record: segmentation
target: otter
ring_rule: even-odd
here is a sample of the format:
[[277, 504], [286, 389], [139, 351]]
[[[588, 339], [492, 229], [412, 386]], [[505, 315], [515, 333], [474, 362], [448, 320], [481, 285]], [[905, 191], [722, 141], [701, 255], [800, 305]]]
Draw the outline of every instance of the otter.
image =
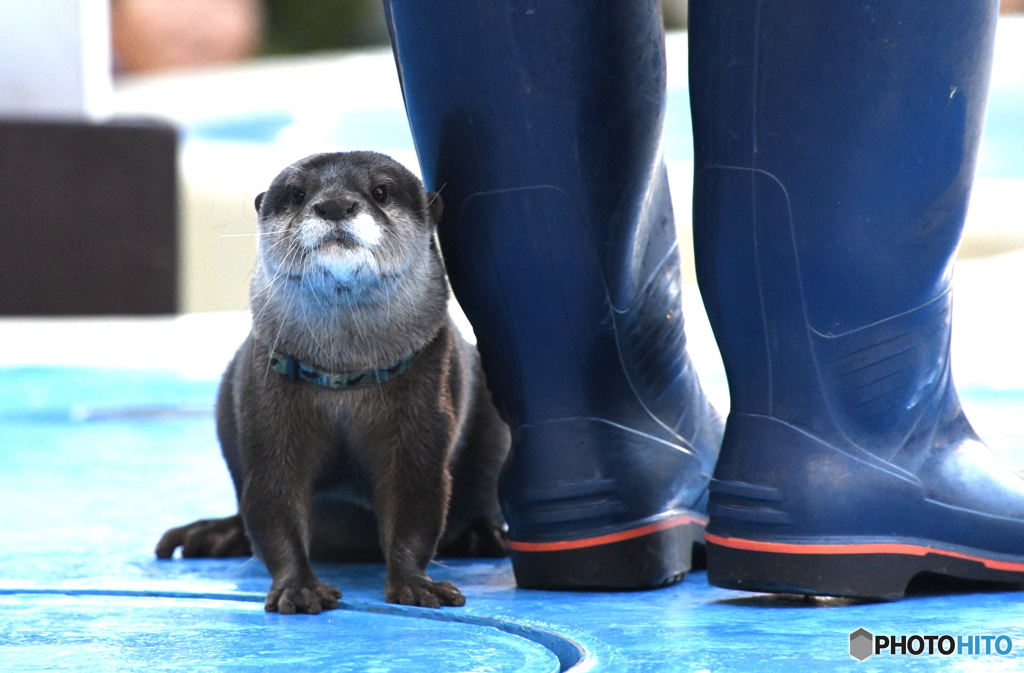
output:
[[156, 547], [157, 557], [167, 559], [181, 546], [183, 557], [258, 555], [273, 577], [265, 603], [266, 611], [318, 613], [338, 606], [341, 591], [318, 580], [310, 561], [386, 561], [385, 599], [389, 602], [428, 607], [464, 605], [465, 598], [454, 584], [432, 581], [425, 571], [434, 554], [505, 556], [504, 527], [497, 498], [497, 477], [510, 445], [509, 431], [490, 400], [475, 348], [463, 339], [448, 314], [449, 289], [434, 230], [443, 209], [441, 195], [426, 192], [416, 176], [388, 156], [370, 152], [315, 154], [286, 167], [254, 201], [258, 212], [258, 259], [251, 285], [252, 328], [222, 377], [216, 408], [217, 434], [237, 495], [239, 514], [221, 519], [205, 519], [167, 531]]

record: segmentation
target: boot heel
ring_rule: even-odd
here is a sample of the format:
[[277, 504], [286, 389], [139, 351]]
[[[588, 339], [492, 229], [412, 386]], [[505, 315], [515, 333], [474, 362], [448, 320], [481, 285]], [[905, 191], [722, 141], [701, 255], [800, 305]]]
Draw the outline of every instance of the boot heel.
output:
[[724, 588], [747, 591], [852, 597], [887, 600], [902, 598], [911, 579], [920, 571], [918, 558], [897, 554], [820, 554], [780, 553], [738, 548], [715, 543], [716, 536], [710, 536], [706, 543], [708, 563], [708, 580], [710, 584]]
[[651, 524], [589, 539], [542, 543], [508, 542], [517, 585], [523, 588], [554, 590], [640, 590], [669, 585], [682, 580], [690, 569], [695, 545], [699, 547], [703, 543], [704, 517], [687, 513], [673, 516]]

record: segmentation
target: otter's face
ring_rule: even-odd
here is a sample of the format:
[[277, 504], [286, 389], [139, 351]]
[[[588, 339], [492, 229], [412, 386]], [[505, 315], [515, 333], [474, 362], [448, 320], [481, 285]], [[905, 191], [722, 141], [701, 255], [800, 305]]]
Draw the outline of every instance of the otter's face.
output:
[[259, 216], [260, 258], [273, 277], [301, 281], [315, 287], [342, 288], [356, 292], [377, 287], [417, 265], [430, 251], [430, 240], [442, 206], [438, 195], [425, 193], [419, 180], [403, 166], [386, 156], [369, 152], [316, 154], [289, 166], [276, 177], [267, 191], [257, 197], [256, 205]]

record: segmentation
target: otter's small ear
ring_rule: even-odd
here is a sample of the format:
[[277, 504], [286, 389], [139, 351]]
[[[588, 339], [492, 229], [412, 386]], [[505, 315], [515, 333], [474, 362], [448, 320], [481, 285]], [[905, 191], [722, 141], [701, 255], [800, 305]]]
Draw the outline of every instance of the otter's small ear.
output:
[[430, 192], [426, 194], [428, 206], [427, 204], [427, 208], [429, 219], [432, 224], [436, 224], [439, 222], [444, 209], [443, 201], [439, 193], [435, 192]]
[[266, 192], [262, 192], [255, 197], [255, 206], [257, 213], [259, 213], [261, 204]]

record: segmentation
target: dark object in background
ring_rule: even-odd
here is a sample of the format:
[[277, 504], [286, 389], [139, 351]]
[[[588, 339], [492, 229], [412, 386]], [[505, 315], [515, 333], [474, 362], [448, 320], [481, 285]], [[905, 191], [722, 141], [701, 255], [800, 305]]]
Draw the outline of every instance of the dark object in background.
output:
[[332, 50], [354, 47], [389, 44], [389, 39], [381, 0], [266, 0], [266, 30], [263, 54], [285, 54]]
[[[291, 54], [389, 44], [389, 37], [381, 0], [265, 0], [266, 21], [263, 54]], [[687, 0], [663, 0], [663, 11], [666, 28], [679, 30], [686, 28]]]
[[0, 130], [0, 226], [4, 242], [0, 247], [0, 315], [164, 314], [177, 312], [177, 242], [176, 129], [164, 123], [93, 123], [64, 121], [1, 121]]

